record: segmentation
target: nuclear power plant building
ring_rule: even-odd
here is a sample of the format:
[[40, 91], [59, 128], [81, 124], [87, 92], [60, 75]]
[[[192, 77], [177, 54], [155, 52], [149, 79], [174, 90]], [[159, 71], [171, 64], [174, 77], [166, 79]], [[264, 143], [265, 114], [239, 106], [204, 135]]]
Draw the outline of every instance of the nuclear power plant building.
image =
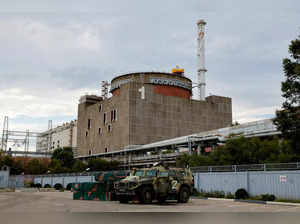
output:
[[130, 148], [136, 145], [141, 145], [172, 138], [215, 129], [231, 126], [232, 122], [232, 105], [231, 98], [219, 96], [209, 96], [201, 100], [196, 100], [192, 99], [192, 81], [181, 72], [175, 70], [171, 73], [147, 72], [125, 74], [117, 77], [112, 80], [110, 86], [111, 97], [107, 98], [93, 95], [86, 95], [81, 98], [78, 107], [78, 119], [77, 150], [78, 156], [87, 157], [95, 155], [101, 155], [112, 152]]

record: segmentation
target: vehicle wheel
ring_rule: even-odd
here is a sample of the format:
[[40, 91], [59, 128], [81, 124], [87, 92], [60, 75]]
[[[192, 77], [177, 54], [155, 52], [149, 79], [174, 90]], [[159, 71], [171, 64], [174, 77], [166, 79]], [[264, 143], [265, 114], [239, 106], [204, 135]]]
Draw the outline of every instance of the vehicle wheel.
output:
[[159, 204], [160, 203], [161, 204], [165, 202], [167, 198], [166, 196], [161, 196], [157, 198]]
[[128, 203], [129, 200], [127, 196], [120, 196], [119, 201], [120, 203], [124, 203], [124, 204]]
[[151, 187], [146, 187], [142, 188], [141, 192], [140, 201], [141, 203], [148, 204], [152, 203], [153, 195], [153, 191]]
[[179, 193], [178, 200], [179, 203], [187, 203], [189, 201], [190, 193], [189, 189], [186, 187], [182, 187]]

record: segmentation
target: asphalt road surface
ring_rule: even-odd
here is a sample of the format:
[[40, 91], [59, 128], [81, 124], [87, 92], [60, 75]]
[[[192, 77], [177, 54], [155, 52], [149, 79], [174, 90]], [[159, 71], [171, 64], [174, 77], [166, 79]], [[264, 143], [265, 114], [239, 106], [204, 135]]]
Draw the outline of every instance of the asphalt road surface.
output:
[[3, 212], [227, 212], [296, 212], [300, 212], [300, 207], [281, 205], [269, 205], [239, 202], [194, 199], [190, 199], [189, 203], [183, 204], [179, 204], [170, 202], [162, 205], [156, 203], [149, 205], [143, 205], [135, 203], [121, 204], [117, 201], [88, 201], [72, 200], [72, 192], [0, 192], [0, 211]]

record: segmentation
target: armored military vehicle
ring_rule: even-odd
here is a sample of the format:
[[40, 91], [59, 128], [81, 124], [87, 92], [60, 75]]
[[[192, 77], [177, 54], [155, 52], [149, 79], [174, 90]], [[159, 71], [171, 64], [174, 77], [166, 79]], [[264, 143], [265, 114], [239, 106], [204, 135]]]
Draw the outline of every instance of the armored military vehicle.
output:
[[175, 168], [169, 168], [162, 166], [153, 166], [155, 167], [148, 168], [138, 169], [131, 171], [130, 176], [127, 177], [118, 182], [115, 183], [115, 188], [116, 194], [119, 199], [120, 203], [128, 203], [128, 202], [136, 199], [142, 203], [148, 204], [155, 200], [156, 200], [160, 203], [164, 202], [168, 199], [174, 199], [181, 203], [187, 203], [188, 201], [194, 186], [192, 173], [189, 169]]

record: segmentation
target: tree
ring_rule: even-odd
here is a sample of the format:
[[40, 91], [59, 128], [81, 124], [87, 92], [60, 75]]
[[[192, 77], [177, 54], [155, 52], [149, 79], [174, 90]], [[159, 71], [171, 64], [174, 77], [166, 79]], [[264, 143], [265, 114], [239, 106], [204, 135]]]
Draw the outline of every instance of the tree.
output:
[[11, 168], [12, 166], [13, 168], [14, 162], [14, 161], [12, 157], [13, 156], [7, 155], [2, 155], [0, 161], [0, 165], [1, 165], [0, 169], [2, 166], [7, 166]]
[[49, 165], [49, 169], [50, 173], [67, 173], [72, 171], [71, 169], [63, 166], [63, 162], [60, 160], [56, 159], [52, 159]]
[[103, 159], [102, 159], [93, 158], [88, 160], [88, 166], [90, 169], [90, 171], [103, 171], [108, 170], [109, 166], [109, 162]]
[[286, 139], [290, 139], [292, 143], [292, 148], [295, 153], [300, 154], [300, 35], [299, 39], [293, 40], [289, 46], [289, 51], [291, 59], [287, 58], [283, 59], [283, 66], [285, 78], [281, 85], [282, 95], [285, 99], [282, 106], [282, 110], [276, 112], [276, 118], [274, 119], [274, 123], [281, 132]]
[[188, 165], [191, 167], [202, 166], [227, 165], [256, 164], [263, 163], [282, 163], [295, 162], [300, 161], [300, 154], [296, 155], [291, 149], [291, 145], [289, 141], [285, 140], [281, 140], [277, 137], [270, 139], [250, 138], [240, 137], [228, 140], [225, 145], [215, 148], [212, 152], [207, 155], [191, 155], [185, 154], [181, 157], [177, 158], [176, 165], [180, 167], [184, 167]]
[[82, 172], [86, 170], [87, 166], [87, 164], [86, 164], [80, 160], [76, 160], [73, 166], [72, 171], [75, 172]]
[[19, 175], [23, 173], [24, 171], [24, 165], [21, 160], [14, 160], [14, 163], [12, 168], [11, 169], [11, 174], [15, 175]]
[[31, 160], [27, 163], [26, 170], [25, 169], [27, 175], [28, 174], [42, 174], [46, 173], [46, 172], [48, 168], [46, 164], [38, 159], [33, 159]]
[[118, 170], [120, 165], [120, 162], [116, 160], [112, 160], [109, 165], [109, 170]]
[[61, 166], [64, 167], [71, 169], [72, 169], [73, 166], [75, 161], [74, 162], [73, 151], [71, 147], [64, 147], [62, 148], [58, 148], [53, 151], [52, 155], [51, 160], [57, 160], [61, 161]]

